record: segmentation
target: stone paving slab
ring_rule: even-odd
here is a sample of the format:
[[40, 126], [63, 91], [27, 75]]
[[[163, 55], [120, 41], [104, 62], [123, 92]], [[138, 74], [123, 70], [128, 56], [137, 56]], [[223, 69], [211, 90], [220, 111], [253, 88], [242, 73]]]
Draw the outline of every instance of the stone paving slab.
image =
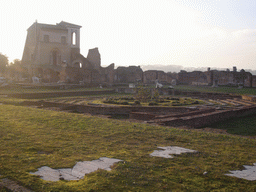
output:
[[159, 157], [169, 158], [173, 158], [174, 157], [169, 154], [178, 154], [178, 155], [182, 153], [196, 153], [197, 151], [184, 148], [175, 146], [169, 146], [165, 147], [158, 147], [158, 149], [163, 149], [161, 150], [156, 150], [152, 153], [149, 155]]
[[224, 175], [231, 176], [239, 178], [242, 178], [247, 180], [252, 181], [256, 180], [256, 163], [254, 163], [253, 166], [244, 165], [245, 170], [240, 170], [230, 171], [229, 170], [230, 174], [226, 174]]
[[89, 161], [77, 162], [75, 166], [73, 168], [57, 169], [53, 169], [49, 167], [45, 166], [38, 168], [38, 171], [33, 173], [31, 171], [30, 173], [35, 175], [39, 175], [43, 180], [54, 181], [59, 181], [60, 179], [69, 180], [78, 180], [83, 178], [85, 174], [87, 174], [95, 171], [99, 169], [102, 169], [110, 171], [111, 169], [110, 167], [115, 163], [116, 163], [123, 160], [104, 157], [102, 157], [97, 160]]

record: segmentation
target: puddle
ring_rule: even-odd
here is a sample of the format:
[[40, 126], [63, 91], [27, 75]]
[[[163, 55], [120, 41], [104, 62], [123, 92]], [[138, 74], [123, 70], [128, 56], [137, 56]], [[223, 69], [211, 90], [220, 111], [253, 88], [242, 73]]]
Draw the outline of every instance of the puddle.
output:
[[51, 181], [68, 180], [78, 180], [82, 179], [85, 175], [86, 174], [96, 171], [99, 169], [107, 170], [110, 171], [111, 169], [110, 167], [115, 163], [116, 163], [123, 160], [104, 157], [102, 157], [97, 160], [89, 161], [77, 162], [76, 164], [73, 168], [53, 169], [49, 167], [45, 166], [42, 167], [38, 169], [38, 171], [33, 173], [31, 172], [29, 173], [40, 176], [43, 180]]
[[169, 154], [178, 154], [178, 155], [182, 153], [196, 153], [197, 151], [184, 148], [180, 147], [172, 146], [169, 146], [165, 147], [158, 147], [158, 149], [163, 149], [161, 150], [156, 150], [152, 153], [149, 155], [153, 156], [167, 158], [172, 158], [174, 157]]
[[256, 180], [256, 163], [254, 163], [253, 166], [244, 165], [245, 170], [239, 171], [241, 170], [230, 171], [229, 170], [230, 174], [226, 174], [224, 175], [231, 176], [239, 178], [242, 178], [247, 180], [252, 181]]

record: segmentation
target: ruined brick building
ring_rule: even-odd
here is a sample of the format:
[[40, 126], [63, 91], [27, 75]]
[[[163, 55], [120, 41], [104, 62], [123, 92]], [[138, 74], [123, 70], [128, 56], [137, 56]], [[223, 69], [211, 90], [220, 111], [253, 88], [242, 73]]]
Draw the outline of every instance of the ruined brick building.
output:
[[212, 85], [235, 86], [242, 85], [245, 87], [256, 87], [256, 76], [255, 76], [250, 73], [243, 70], [239, 71], [237, 71], [236, 67], [233, 67], [233, 72], [228, 69], [226, 71], [210, 70], [210, 68], [206, 71], [205, 72], [199, 71], [188, 72], [184, 71], [179, 72], [178, 75], [177, 79], [180, 84], [195, 85]]
[[123, 67], [118, 67], [115, 71], [115, 80], [114, 78], [115, 83], [133, 83], [142, 82], [143, 78], [143, 70], [139, 67], [141, 66], [133, 66], [125, 67], [121, 66]]
[[58, 81], [74, 83], [89, 83], [94, 84], [101, 83], [112, 84], [114, 77], [114, 63], [105, 68], [101, 67], [101, 60], [98, 48], [90, 49], [86, 58], [80, 53], [80, 30], [81, 26], [62, 21], [55, 25], [43, 24], [35, 22], [27, 29], [27, 36], [22, 59], [23, 66], [26, 66], [31, 77], [38, 77], [44, 82], [58, 82]]

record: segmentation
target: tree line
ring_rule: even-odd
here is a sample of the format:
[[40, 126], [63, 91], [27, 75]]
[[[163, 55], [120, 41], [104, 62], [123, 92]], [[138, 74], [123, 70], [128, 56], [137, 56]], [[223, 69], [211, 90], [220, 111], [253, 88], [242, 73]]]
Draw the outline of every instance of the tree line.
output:
[[28, 73], [26, 68], [21, 64], [21, 60], [17, 59], [15, 59], [11, 62], [9, 63], [8, 57], [5, 55], [1, 53], [0, 54], [0, 76], [5, 77], [11, 80], [16, 80], [18, 81], [22, 79], [22, 78], [26, 78], [28, 77]]

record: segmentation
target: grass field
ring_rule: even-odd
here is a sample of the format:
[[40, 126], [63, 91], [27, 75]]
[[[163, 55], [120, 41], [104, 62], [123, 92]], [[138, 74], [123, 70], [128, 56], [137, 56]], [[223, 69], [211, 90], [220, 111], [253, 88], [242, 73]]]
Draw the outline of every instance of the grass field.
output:
[[[251, 165], [256, 162], [255, 140], [234, 136], [223, 135], [192, 130], [186, 130], [128, 122], [69, 113], [2, 104], [0, 110], [0, 178], [7, 178], [17, 181], [20, 185], [36, 191], [143, 191], [256, 191], [256, 181], [249, 181], [223, 175], [230, 170], [239, 170], [244, 165]], [[124, 160], [114, 166], [110, 172], [101, 170], [85, 175], [84, 179], [77, 181], [61, 181], [55, 182], [45, 181], [36, 176], [29, 174], [29, 172], [36, 172], [38, 167], [47, 166], [54, 168], [72, 168], [77, 161], [87, 161], [94, 160], [102, 157], [108, 157]], [[199, 151], [198, 153], [178, 155], [171, 159], [149, 156], [159, 146], [177, 146]], [[205, 170], [208, 174], [204, 175]]]
[[82, 88], [64, 89], [58, 89], [50, 87], [33, 87], [27, 88], [19, 86], [12, 86], [10, 87], [0, 87], [0, 94], [7, 94], [24, 93], [37, 93], [54, 92], [67, 92], [84, 91], [98, 91], [107, 90], [111, 90], [113, 89], [105, 88]]
[[194, 86], [182, 85], [178, 85], [174, 87], [176, 88], [175, 89], [183, 91], [193, 91], [206, 92], [210, 92], [227, 93], [235, 94], [244, 95], [242, 94], [249, 95], [256, 95], [256, 89], [254, 88], [245, 88], [239, 89], [236, 87], [227, 87], [221, 86], [213, 88], [214, 87], [208, 86]]
[[[0, 94], [4, 94], [21, 93], [29, 93], [48, 92], [58, 92], [77, 91], [86, 91], [105, 90], [109, 90], [111, 89], [105, 88], [102, 89], [98, 88], [84, 88], [64, 89], [56, 89], [49, 87], [43, 86], [45, 87], [36, 87], [26, 88], [18, 86], [14, 86], [10, 87], [1, 87], [0, 90]], [[213, 88], [210, 86], [196, 86], [180, 85], [173, 87], [178, 90], [187, 91], [191, 91], [210, 92], [231, 93], [238, 94], [243, 94], [256, 95], [256, 89], [254, 88], [247, 88], [239, 89], [236, 87], [226, 87], [222, 86]], [[152, 84], [151, 88], [156, 88]]]

